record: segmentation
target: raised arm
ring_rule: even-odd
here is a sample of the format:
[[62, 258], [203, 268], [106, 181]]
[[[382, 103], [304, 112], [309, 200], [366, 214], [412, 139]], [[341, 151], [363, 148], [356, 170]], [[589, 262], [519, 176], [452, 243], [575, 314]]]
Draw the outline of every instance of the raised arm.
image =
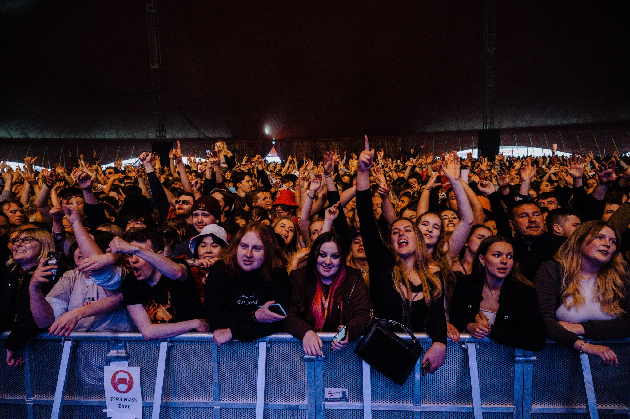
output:
[[445, 157], [445, 164], [442, 168], [443, 173], [449, 180], [454, 192], [458, 206], [460, 221], [453, 232], [449, 240], [449, 248], [447, 256], [451, 263], [463, 248], [468, 238], [474, 219], [472, 209], [467, 197], [465, 189], [461, 182], [460, 159], [455, 151]]
[[173, 159], [177, 167], [178, 172], [180, 177], [183, 189], [187, 192], [192, 194], [193, 192], [192, 186], [186, 170], [185, 166], [183, 162], [183, 156], [181, 150], [181, 146], [179, 141], [177, 141], [177, 148], [173, 150]]
[[185, 265], [175, 262], [159, 253], [154, 252], [129, 243], [119, 237], [115, 237], [110, 244], [110, 249], [113, 254], [135, 255], [144, 260], [155, 268], [164, 276], [173, 280], [184, 281], [188, 278], [188, 270]]

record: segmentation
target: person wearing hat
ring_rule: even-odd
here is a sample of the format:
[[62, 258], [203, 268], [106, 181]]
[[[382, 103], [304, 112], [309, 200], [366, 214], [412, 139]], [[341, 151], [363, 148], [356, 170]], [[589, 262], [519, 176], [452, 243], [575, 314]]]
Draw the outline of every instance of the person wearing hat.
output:
[[295, 201], [295, 193], [287, 189], [282, 189], [277, 192], [276, 198], [272, 204], [272, 206], [274, 209], [277, 217], [283, 217], [292, 218], [296, 216], [296, 209], [298, 208], [298, 204]]
[[216, 224], [210, 224], [203, 228], [201, 232], [190, 240], [189, 249], [194, 257], [187, 260], [188, 264], [191, 268], [192, 274], [200, 294], [202, 301], [204, 301], [204, 290], [208, 271], [207, 269], [218, 260], [222, 250], [227, 246], [228, 240], [228, 236], [225, 229]]
[[[211, 224], [216, 224], [220, 221], [222, 210], [221, 205], [217, 199], [209, 195], [203, 195], [194, 202], [192, 208], [193, 226], [198, 233], [200, 234], [204, 227]], [[173, 253], [173, 257], [179, 257], [183, 256], [192, 258], [193, 254], [190, 250], [190, 240], [188, 239], [177, 245]]]

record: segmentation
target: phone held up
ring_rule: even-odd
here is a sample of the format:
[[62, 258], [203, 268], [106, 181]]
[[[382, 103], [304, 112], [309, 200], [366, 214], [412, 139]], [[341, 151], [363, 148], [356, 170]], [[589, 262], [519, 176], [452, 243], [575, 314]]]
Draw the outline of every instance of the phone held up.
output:
[[60, 274], [59, 266], [62, 261], [62, 253], [52, 251], [48, 253], [46, 263], [45, 261], [44, 266], [56, 266], [56, 268], [52, 271], [53, 273], [52, 277], [48, 280], [55, 282], [59, 279]]
[[275, 304], [270, 304], [268, 308], [269, 308], [270, 311], [276, 314], [278, 314], [282, 316], [286, 316], [287, 314], [283, 307], [278, 303], [273, 303]]

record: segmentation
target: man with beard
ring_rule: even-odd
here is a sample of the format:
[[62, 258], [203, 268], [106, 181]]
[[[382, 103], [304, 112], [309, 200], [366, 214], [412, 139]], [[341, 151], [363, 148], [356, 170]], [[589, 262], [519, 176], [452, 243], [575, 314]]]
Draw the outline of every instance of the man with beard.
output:
[[176, 216], [184, 217], [189, 224], [192, 224], [192, 210], [193, 204], [195, 200], [194, 195], [186, 192], [182, 192], [184, 193], [180, 193], [175, 202], [174, 212]]
[[[514, 233], [513, 245], [515, 262], [517, 262], [522, 272], [526, 278], [533, 282], [535, 277], [536, 271], [542, 262], [552, 259], [554, 255], [564, 240], [564, 237], [556, 236], [544, 231], [543, 222], [544, 224], [543, 216], [540, 207], [533, 203], [525, 201], [519, 201], [512, 210], [509, 223]], [[504, 235], [510, 237], [503, 232], [499, 231], [499, 235]]]

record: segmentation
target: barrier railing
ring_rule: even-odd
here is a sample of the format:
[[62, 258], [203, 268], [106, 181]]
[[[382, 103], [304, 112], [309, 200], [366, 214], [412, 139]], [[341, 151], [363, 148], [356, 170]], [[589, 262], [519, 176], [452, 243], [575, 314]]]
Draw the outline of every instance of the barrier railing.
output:
[[[138, 334], [76, 333], [65, 339], [43, 335], [31, 340], [25, 349], [26, 364], [25, 368], [15, 369], [0, 361], [0, 418], [104, 418], [105, 400], [103, 381], [103, 367], [115, 361], [127, 361], [130, 366], [141, 366], [141, 391], [145, 418], [365, 418], [519, 418], [577, 417], [630, 417], [630, 340], [607, 342], [620, 359], [619, 367], [605, 367], [598, 358], [581, 355], [550, 342], [542, 353], [537, 354], [505, 347], [486, 340], [478, 341], [465, 336], [460, 343], [448, 342], [446, 362], [435, 374], [422, 376], [419, 363], [403, 387], [396, 385], [361, 361], [353, 352], [354, 344], [339, 352], [330, 350], [331, 332], [320, 335], [325, 344], [324, 357], [304, 356], [301, 343], [287, 334], [279, 334], [251, 343], [232, 342], [218, 347], [213, 343], [211, 334], [186, 334], [164, 341], [146, 341]], [[425, 351], [431, 342], [425, 335], [418, 335]]]

